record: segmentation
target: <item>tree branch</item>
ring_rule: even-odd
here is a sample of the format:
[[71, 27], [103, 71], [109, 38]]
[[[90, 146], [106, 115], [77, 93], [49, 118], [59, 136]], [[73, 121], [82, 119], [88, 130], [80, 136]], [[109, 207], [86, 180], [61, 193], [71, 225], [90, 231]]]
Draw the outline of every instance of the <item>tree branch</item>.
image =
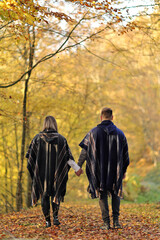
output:
[[116, 8], [121, 10], [128, 9], [136, 8], [143, 7], [149, 7], [160, 6], [160, 4], [156, 3], [154, 4], [140, 5], [132, 6], [128, 6], [121, 8]]
[[13, 20], [4, 25], [0, 27], [0, 30], [7, 26], [8, 25], [13, 22]]
[[[66, 39], [65, 40], [62, 44], [54, 53], [50, 54], [47, 55], [42, 58], [34, 65], [29, 70], [22, 74], [22, 75], [19, 79], [14, 82], [11, 83], [7, 85], [0, 85], [0, 88], [7, 88], [13, 86], [22, 80], [23, 78], [26, 74], [30, 74], [30, 73], [36, 66], [45, 61], [51, 58], [56, 55], [56, 54], [65, 50], [68, 48], [75, 46], [75, 45], [70, 46], [65, 48], [62, 50], [61, 50], [66, 43], [67, 43], [70, 38], [70, 37], [73, 32], [81, 22], [84, 18], [88, 12], [86, 12], [83, 17], [83, 18], [79, 20], [79, 21], [73, 28], [70, 32]], [[88, 39], [87, 37], [86, 39]]]

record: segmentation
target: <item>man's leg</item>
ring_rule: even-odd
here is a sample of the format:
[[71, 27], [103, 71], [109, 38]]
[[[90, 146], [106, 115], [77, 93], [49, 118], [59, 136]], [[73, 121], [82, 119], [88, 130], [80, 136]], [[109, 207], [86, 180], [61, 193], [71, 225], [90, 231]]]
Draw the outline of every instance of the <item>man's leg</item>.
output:
[[46, 227], [50, 227], [51, 226], [50, 217], [50, 197], [46, 194], [44, 194], [41, 199], [41, 202], [42, 210], [46, 220]]
[[53, 221], [54, 225], [59, 225], [60, 223], [58, 219], [58, 217], [59, 205], [58, 205], [53, 202], [53, 198], [51, 199], [52, 203], [53, 215]]
[[120, 203], [120, 197], [116, 195], [113, 193], [112, 194], [112, 210], [113, 220], [113, 224], [114, 228], [121, 228], [120, 224], [119, 223], [119, 217]]
[[104, 222], [104, 227], [103, 225], [102, 229], [109, 229], [110, 227], [110, 221], [109, 214], [108, 199], [108, 195], [107, 193], [101, 192], [99, 202], [100, 207], [102, 215], [102, 218]]

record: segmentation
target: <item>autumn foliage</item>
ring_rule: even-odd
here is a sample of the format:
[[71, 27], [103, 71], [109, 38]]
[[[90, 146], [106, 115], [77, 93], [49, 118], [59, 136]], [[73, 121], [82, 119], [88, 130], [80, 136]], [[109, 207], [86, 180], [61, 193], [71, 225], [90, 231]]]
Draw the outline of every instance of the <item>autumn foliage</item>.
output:
[[0, 215], [0, 239], [22, 238], [25, 239], [55, 239], [57, 240], [74, 239], [80, 240], [85, 239], [94, 240], [115, 239], [119, 240], [124, 239], [150, 239], [158, 240], [160, 236], [159, 225], [160, 216], [159, 215], [160, 208], [159, 204], [147, 204], [143, 205], [129, 204], [121, 204], [121, 213], [120, 220], [122, 224], [123, 228], [118, 230], [112, 228], [109, 230], [101, 230], [100, 227], [102, 223], [99, 206], [97, 201], [94, 201], [94, 205], [91, 203], [86, 205], [85, 202], [82, 206], [82, 203], [77, 205], [69, 203], [62, 204], [59, 216], [61, 223], [60, 227], [51, 226], [51, 228], [45, 229], [45, 223], [44, 218], [41, 211], [39, 207], [32, 209], [28, 210], [24, 210], [19, 213], [16, 213]]

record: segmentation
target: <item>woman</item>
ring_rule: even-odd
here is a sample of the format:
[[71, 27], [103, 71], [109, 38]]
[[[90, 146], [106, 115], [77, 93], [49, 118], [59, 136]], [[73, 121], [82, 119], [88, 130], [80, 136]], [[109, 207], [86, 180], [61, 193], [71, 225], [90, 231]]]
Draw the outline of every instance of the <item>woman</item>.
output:
[[43, 127], [43, 131], [36, 135], [33, 139], [26, 155], [26, 158], [28, 158], [28, 163], [27, 167], [30, 173], [32, 180], [32, 195], [31, 193], [32, 201], [32, 205], [36, 204], [36, 203], [41, 196], [41, 202], [42, 210], [46, 220], [46, 227], [51, 227], [50, 212], [50, 200], [51, 198], [53, 213], [53, 221], [54, 225], [59, 225], [60, 223], [58, 219], [58, 213], [60, 202], [61, 200], [62, 202], [66, 192], [66, 186], [68, 178], [68, 172], [71, 166], [75, 171], [77, 176], [80, 176], [83, 171], [75, 162], [72, 155], [66, 140], [63, 136], [58, 133], [57, 124], [55, 118], [51, 116], [47, 116], [44, 121]]

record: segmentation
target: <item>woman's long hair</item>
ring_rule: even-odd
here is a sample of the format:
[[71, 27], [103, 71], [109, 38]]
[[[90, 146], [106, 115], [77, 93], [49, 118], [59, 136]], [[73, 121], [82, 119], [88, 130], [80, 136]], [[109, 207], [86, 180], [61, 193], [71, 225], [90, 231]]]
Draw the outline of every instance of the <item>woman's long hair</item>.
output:
[[52, 129], [58, 132], [58, 129], [56, 119], [52, 116], [47, 116], [44, 121], [43, 126], [43, 130], [41, 131]]

